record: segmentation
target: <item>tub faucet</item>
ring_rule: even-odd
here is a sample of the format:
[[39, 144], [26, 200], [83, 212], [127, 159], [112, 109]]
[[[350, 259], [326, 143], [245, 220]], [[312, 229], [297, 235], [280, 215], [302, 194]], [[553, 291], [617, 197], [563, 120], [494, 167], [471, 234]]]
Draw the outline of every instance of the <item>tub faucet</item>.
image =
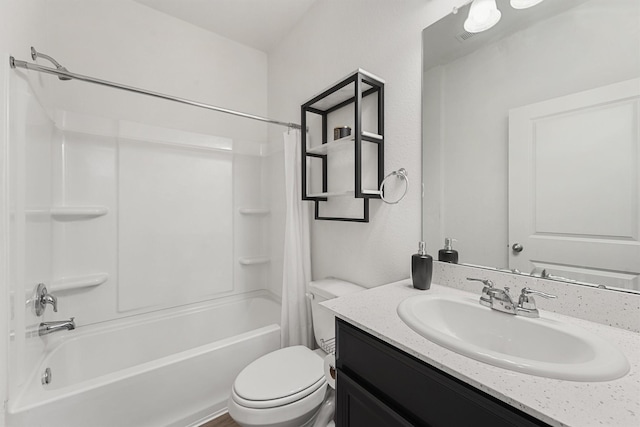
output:
[[47, 335], [56, 332], [63, 330], [71, 330], [75, 329], [76, 325], [73, 316], [69, 320], [61, 321], [44, 322], [40, 323], [38, 331], [39, 336]]

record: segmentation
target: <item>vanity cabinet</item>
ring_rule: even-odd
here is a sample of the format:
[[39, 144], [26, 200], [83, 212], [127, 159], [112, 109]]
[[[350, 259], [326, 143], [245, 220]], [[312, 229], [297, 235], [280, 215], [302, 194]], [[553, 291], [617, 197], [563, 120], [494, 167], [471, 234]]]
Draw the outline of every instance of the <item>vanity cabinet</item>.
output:
[[336, 319], [336, 364], [338, 371], [337, 381], [336, 420], [337, 427], [393, 427], [397, 426], [462, 427], [470, 426], [519, 427], [547, 426], [549, 425], [487, 394], [343, 321]]

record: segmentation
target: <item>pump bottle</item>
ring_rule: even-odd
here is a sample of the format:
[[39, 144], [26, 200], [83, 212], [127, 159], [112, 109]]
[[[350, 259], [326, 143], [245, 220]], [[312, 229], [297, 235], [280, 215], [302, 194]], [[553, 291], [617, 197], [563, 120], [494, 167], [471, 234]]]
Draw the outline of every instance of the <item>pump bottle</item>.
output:
[[426, 247], [425, 242], [421, 241], [419, 243], [419, 249], [417, 254], [412, 255], [411, 266], [412, 279], [413, 287], [417, 289], [426, 290], [430, 289], [433, 267], [433, 258], [426, 253]]
[[458, 252], [452, 248], [452, 243], [455, 239], [447, 237], [445, 240], [445, 247], [438, 252], [438, 260], [444, 262], [453, 263], [458, 264]]

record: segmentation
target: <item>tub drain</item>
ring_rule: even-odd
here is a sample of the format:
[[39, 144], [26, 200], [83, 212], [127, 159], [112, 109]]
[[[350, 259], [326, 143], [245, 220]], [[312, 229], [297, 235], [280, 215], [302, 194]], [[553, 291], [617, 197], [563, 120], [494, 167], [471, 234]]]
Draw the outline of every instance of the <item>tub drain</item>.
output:
[[42, 384], [45, 385], [50, 384], [52, 380], [52, 375], [51, 370], [50, 368], [46, 368], [41, 378]]

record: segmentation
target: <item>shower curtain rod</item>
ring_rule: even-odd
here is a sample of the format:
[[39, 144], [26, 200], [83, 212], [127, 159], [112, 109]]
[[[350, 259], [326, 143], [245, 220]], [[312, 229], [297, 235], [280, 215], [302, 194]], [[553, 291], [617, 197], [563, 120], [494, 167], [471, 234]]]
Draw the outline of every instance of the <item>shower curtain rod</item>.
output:
[[203, 103], [147, 90], [91, 77], [70, 72], [51, 57], [45, 54], [38, 52], [32, 46], [31, 55], [33, 60], [39, 57], [46, 59], [53, 63], [56, 68], [45, 67], [37, 64], [15, 59], [13, 56], [10, 56], [10, 65], [12, 69], [17, 67], [50, 74], [57, 75], [60, 80], [78, 80], [105, 86], [159, 98], [177, 102], [193, 106], [251, 119], [296, 129], [301, 129], [300, 124], [283, 122], [259, 116], [236, 111]]

